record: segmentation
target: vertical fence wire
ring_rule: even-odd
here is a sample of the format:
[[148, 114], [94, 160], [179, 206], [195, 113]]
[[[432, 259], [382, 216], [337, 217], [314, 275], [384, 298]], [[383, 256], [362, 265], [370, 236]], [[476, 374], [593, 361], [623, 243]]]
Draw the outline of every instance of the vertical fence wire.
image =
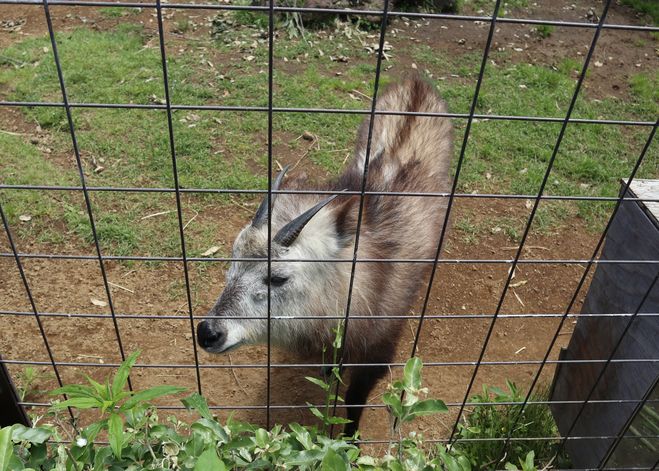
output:
[[[13, 253], [16, 264], [33, 313], [52, 367], [58, 384], [61, 388], [63, 384], [59, 370], [55, 361], [53, 353], [44, 328], [28, 281], [26, 276], [11, 233], [8, 221], [5, 214], [0, 200], [0, 214], [7, 237], [8, 242]], [[71, 419], [74, 420], [73, 410], [69, 406], [68, 411]], [[66, 400], [66, 395], [63, 396]]]
[[267, 353], [266, 382], [266, 424], [268, 429], [270, 428], [271, 418], [271, 330], [271, 287], [272, 251], [272, 184], [273, 136], [273, 90], [274, 84], [273, 80], [274, 68], [274, 6], [275, 0], [270, 0], [268, 12], [268, 105], [267, 146], [267, 179], [268, 191], [266, 196], [267, 200]]
[[158, 27], [159, 41], [165, 98], [169, 144], [171, 155], [175, 193], [176, 204], [183, 268], [185, 282], [186, 294], [192, 339], [193, 353], [195, 364], [196, 380], [198, 393], [202, 395], [202, 388], [197, 346], [195, 338], [194, 318], [187, 257], [182, 210], [176, 151], [175, 146], [173, 122], [167, 64], [162, 13], [161, 0], [156, 0], [156, 7]]
[[[607, 359], [596, 378], [584, 401], [581, 405], [570, 426], [562, 439], [557, 454], [561, 453], [570, 435], [574, 429], [582, 414], [593, 395], [617, 351], [645, 302], [652, 292], [659, 279], [659, 270], [639, 303], [634, 313], [629, 319], [623, 330], [617, 340]], [[603, 464], [600, 462], [599, 467]]]
[[[339, 362], [338, 367], [340, 372], [344, 363], [344, 352], [348, 334], [348, 327], [356, 270], [360, 236], [361, 225], [362, 223], [369, 164], [370, 158], [377, 100], [380, 83], [382, 60], [384, 53], [385, 35], [388, 18], [389, 0], [384, 0], [379, 36], [374, 85], [370, 112], [363, 171], [360, 192], [360, 196], [355, 235], [354, 246], [345, 312], [345, 316], [343, 320], [343, 331], [339, 353]], [[338, 402], [340, 382], [337, 382], [334, 393], [332, 413], [335, 416]], [[333, 434], [334, 424], [330, 426], [330, 434]]]
[[518, 248], [508, 273], [503, 289], [483, 342], [479, 356], [457, 416], [452, 429], [450, 443], [454, 443], [457, 428], [472, 388], [475, 381], [485, 354], [499, 314], [502, 308], [511, 282], [520, 259], [543, 194], [567, 128], [570, 118], [575, 106], [593, 54], [612, 0], [606, 0], [604, 7], [594, 34], [566, 114], [550, 158], [537, 195], [534, 199], [534, 203], [532, 208]]
[[[55, 35], [48, 3], [48, 0], [43, 0], [44, 11], [47, 23], [48, 31], [54, 59], [65, 112], [80, 180], [91, 230], [93, 236], [96, 253], [101, 273], [116, 336], [117, 343], [122, 361], [126, 358], [114, 307], [112, 296], [104, 263], [101, 249], [93, 214], [93, 209], [86, 183], [86, 179], [84, 173], [84, 168], [76, 135], [74, 123], [71, 108], [69, 104], [67, 92]], [[129, 376], [127, 380], [129, 388], [132, 392], [132, 383]]]
[[[564, 324], [578, 298], [579, 294], [587, 279], [591, 269], [605, 241], [607, 235], [623, 202], [628, 190], [640, 167], [654, 139], [659, 122], [658, 120], [652, 130], [633, 168], [627, 181], [623, 184], [623, 188], [610, 217], [601, 235], [590, 259], [559, 323], [552, 338], [541, 363], [534, 377], [523, 402], [516, 416], [513, 420], [508, 436], [503, 448], [502, 455], [505, 455], [513, 431], [519, 421], [546, 364], [557, 341]], [[634, 318], [637, 314], [634, 314], [630, 317]]]
[[460, 175], [465, 158], [468, 141], [477, 105], [481, 87], [493, 38], [496, 28], [498, 13], [500, 8], [501, 0], [496, 0], [492, 15], [488, 34], [470, 108], [459, 156], [449, 198], [431, 271], [416, 332], [410, 357], [415, 357], [418, 346], [418, 343], [429, 302], [439, 260], [445, 239]]

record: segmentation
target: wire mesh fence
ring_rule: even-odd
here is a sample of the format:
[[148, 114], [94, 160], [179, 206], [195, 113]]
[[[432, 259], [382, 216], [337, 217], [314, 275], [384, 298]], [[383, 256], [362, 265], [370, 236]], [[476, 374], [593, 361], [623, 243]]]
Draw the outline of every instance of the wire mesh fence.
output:
[[[600, 435], [584, 437], [572, 435], [573, 429], [587, 404], [644, 404], [653, 402], [649, 395], [633, 399], [591, 397], [609, 365], [647, 363], [656, 368], [659, 358], [618, 358], [615, 353], [636, 318], [656, 319], [659, 313], [645, 312], [644, 304], [655, 288], [659, 271], [633, 312], [575, 314], [595, 267], [609, 265], [658, 265], [659, 260], [606, 260], [598, 258], [619, 209], [625, 202], [659, 202], [659, 198], [651, 199], [632, 196], [627, 191], [652, 148], [659, 121], [574, 117], [603, 30], [659, 33], [658, 27], [611, 23], [608, 19], [613, 0], [604, 1], [595, 23], [502, 16], [502, 1], [496, 0], [491, 15], [465, 15], [395, 11], [386, 0], [381, 11], [372, 11], [282, 6], [271, 2], [264, 6], [221, 4], [106, 2], [66, 0], [0, 0], [0, 5], [26, 5], [43, 10], [61, 99], [54, 101], [0, 101], [0, 109], [45, 107], [64, 110], [79, 183], [68, 185], [14, 184], [0, 182], [0, 190], [34, 192], [76, 192], [82, 194], [85, 212], [92, 234], [93, 250], [90, 255], [20, 251], [9, 220], [0, 203], [0, 208], [8, 250], [0, 254], [0, 260], [14, 260], [30, 309], [9, 308], [0, 310], [0, 315], [7, 318], [34, 318], [48, 358], [2, 358], [2, 364], [50, 366], [59, 385], [63, 385], [62, 368], [116, 368], [128, 353], [121, 321], [138, 320], [158, 322], [181, 321], [189, 332], [190, 362], [138, 363], [135, 369], [149, 374], [154, 369], [193, 371], [192, 387], [203, 394], [216, 387], [204, 380], [203, 371], [254, 369], [263, 377], [263, 404], [217, 404], [210, 406], [215, 410], [248, 410], [265, 411], [265, 424], [272, 425], [271, 411], [305, 409], [307, 405], [273, 402], [271, 383], [274, 370], [331, 366], [335, 363], [277, 362], [272, 355], [271, 324], [279, 318], [271, 314], [271, 295], [268, 283], [267, 316], [253, 316], [245, 319], [267, 320], [266, 356], [264, 362], [208, 363], [201, 360], [194, 334], [196, 322], [213, 317], [196, 312], [191, 277], [191, 265], [233, 262], [266, 262], [268, 277], [276, 263], [338, 263], [350, 265], [350, 282], [343, 314], [328, 317], [343, 322], [346, 335], [350, 335], [350, 321], [363, 318], [404, 319], [415, 322], [410, 350], [404, 355], [411, 358], [419, 354], [419, 342], [431, 320], [477, 320], [486, 322], [483, 338], [474, 338], [477, 355], [457, 361], [424, 361], [433, 376], [455, 367], [468, 380], [461, 399], [446, 403], [455, 413], [445, 438], [430, 439], [442, 442], [491, 440], [503, 442], [505, 450], [513, 440], [558, 440], [554, 437], [502, 437], [483, 439], [458, 437], [458, 426], [468, 409], [486, 405], [519, 405], [512, 430], [528, 405], [566, 403], [582, 406], [566, 434], [560, 438], [562, 444], [587, 438], [612, 439], [617, 443], [629, 437], [603, 430]], [[280, 259], [272, 256], [272, 220], [268, 217], [268, 249], [266, 257], [189, 256], [183, 198], [198, 194], [263, 196], [270, 207], [276, 194], [348, 195], [358, 197], [357, 230], [351, 259]], [[59, 45], [51, 8], [67, 6], [89, 9], [107, 8], [148, 9], [155, 14], [164, 100], [151, 104], [74, 102], [69, 99], [66, 76], [58, 50]], [[350, 109], [275, 106], [276, 77], [275, 72], [276, 16], [288, 13], [369, 15], [378, 17], [376, 63], [369, 109]], [[266, 40], [267, 50], [267, 106], [239, 106], [178, 103], [172, 100], [164, 15], [173, 10], [192, 13], [198, 10], [259, 12], [267, 16]], [[432, 113], [376, 110], [376, 102], [381, 89], [385, 46], [391, 18], [480, 22], [488, 26], [467, 113]], [[582, 29], [589, 44], [562, 117], [478, 113], [482, 85], [492, 61], [490, 54], [498, 27], [523, 24]], [[273, 188], [274, 153], [273, 120], [282, 114], [323, 115], [355, 114], [370, 117], [365, 159], [360, 191], [290, 190]], [[167, 144], [173, 181], [171, 187], [114, 186], [89, 186], [73, 112], [86, 109], [159, 110], [166, 114]], [[182, 185], [179, 179], [179, 161], [174, 113], [180, 111], [266, 114], [267, 188], [198, 188]], [[450, 191], [438, 193], [381, 191], [366, 190], [375, 116], [384, 114], [450, 118], [464, 127]], [[461, 177], [474, 123], [487, 126], [488, 122], [553, 123], [559, 130], [535, 194], [460, 192]], [[569, 126], [628, 126], [645, 131], [643, 146], [625, 179], [619, 196], [581, 196], [548, 194], [547, 187]], [[368, 196], [391, 197], [425, 197], [445, 201], [446, 210], [434, 258], [400, 259], [360, 258], [359, 243], [365, 200]], [[99, 193], [121, 194], [172, 194], [179, 243], [177, 256], [110, 255], [105, 252], [99, 238], [92, 195]], [[530, 201], [528, 214], [510, 258], [451, 257], [446, 245], [453, 210], [457, 200]], [[525, 251], [542, 202], [576, 202], [585, 204], [608, 203], [612, 208], [589, 257], [526, 258]], [[350, 312], [356, 268], [375, 263], [405, 263], [431, 266], [419, 313], [394, 315], [363, 315]], [[108, 309], [107, 314], [43, 310], [37, 302], [23, 264], [36, 259], [97, 264]], [[108, 262], [160, 262], [179, 267], [186, 301], [180, 312], [152, 314], [123, 312], [113, 304], [113, 285], [108, 276]], [[436, 279], [447, 266], [504, 266], [504, 282], [491, 312], [433, 313], [430, 306]], [[569, 266], [578, 270], [577, 281], [563, 311], [509, 313], [504, 310], [517, 269], [527, 266]], [[103, 319], [111, 322], [111, 332], [118, 354], [117, 361], [107, 362], [58, 360], [43, 322], [63, 320]], [[567, 321], [583, 317], [616, 318], [627, 324], [607, 357], [573, 360], [556, 358], [557, 346]], [[526, 319], [555, 319], [541, 358], [494, 360], [486, 354], [500, 322], [521, 322]], [[542, 400], [532, 397], [548, 365], [597, 364], [603, 365], [588, 396], [578, 401]], [[528, 391], [521, 402], [475, 402], [470, 400], [483, 369], [503, 366], [530, 368]], [[382, 366], [378, 363], [351, 363], [339, 357], [339, 367]], [[360, 407], [383, 408], [379, 403], [342, 405], [334, 401], [334, 408]], [[364, 437], [363, 443], [389, 443], [384, 439]], [[48, 403], [23, 401], [23, 406], [48, 407]], [[384, 365], [394, 369], [404, 366], [404, 360]], [[169, 404], [160, 406], [167, 411], [184, 408]], [[301, 314], [294, 319], [313, 320], [314, 316]]]

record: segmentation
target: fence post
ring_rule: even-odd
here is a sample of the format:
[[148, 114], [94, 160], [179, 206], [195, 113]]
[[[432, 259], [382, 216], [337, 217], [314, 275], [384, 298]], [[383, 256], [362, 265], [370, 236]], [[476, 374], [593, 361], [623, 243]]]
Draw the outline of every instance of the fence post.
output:
[[0, 355], [0, 427], [8, 426], [19, 423], [29, 427], [31, 424], [26, 412], [20, 404], [19, 398], [13, 385], [8, 371], [2, 361], [2, 357]]

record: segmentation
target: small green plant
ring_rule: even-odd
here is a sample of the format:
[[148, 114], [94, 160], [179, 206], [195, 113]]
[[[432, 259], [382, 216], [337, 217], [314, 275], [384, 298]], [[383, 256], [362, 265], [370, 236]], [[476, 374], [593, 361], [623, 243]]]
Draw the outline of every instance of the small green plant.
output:
[[538, 25], [536, 29], [536, 32], [538, 36], [544, 39], [550, 37], [554, 30], [554, 26], [550, 25]]
[[24, 401], [43, 392], [38, 387], [39, 383], [45, 379], [46, 379], [50, 376], [32, 366], [26, 366], [16, 377], [16, 389], [20, 400]]
[[[535, 466], [534, 459], [534, 452], [530, 450], [523, 461], [520, 457], [519, 462], [521, 466], [521, 471], [533, 471], [537, 471], [537, 467]], [[505, 466], [505, 469], [511, 471], [520, 471], [520, 469], [516, 465], [508, 462]]]
[[[333, 354], [332, 363], [338, 366], [333, 366], [325, 379], [316, 378], [308, 376], [304, 378], [318, 386], [325, 392], [325, 398], [324, 407], [322, 411], [308, 402], [309, 409], [313, 415], [320, 419], [323, 424], [322, 432], [327, 432], [328, 427], [332, 425], [342, 425], [350, 422], [350, 420], [340, 417], [332, 415], [330, 404], [332, 401], [345, 402], [341, 396], [335, 395], [334, 391], [337, 391], [338, 384], [344, 384], [341, 377], [339, 367], [337, 363], [344, 332], [344, 325], [342, 320], [333, 331], [335, 334], [332, 344], [332, 350]], [[327, 349], [323, 348], [323, 364], [324, 362], [324, 355]]]
[[175, 31], [178, 33], [185, 33], [189, 31], [191, 26], [190, 20], [186, 17], [184, 18], [178, 19], [175, 24]]
[[[501, 437], [522, 438], [545, 437], [557, 437], [557, 441], [545, 440], [511, 440], [505, 457], [512, 463], [527, 460], [529, 452], [534, 452], [538, 462], [545, 465], [556, 461], [559, 465], [566, 465], [564, 456], [557, 457], [559, 434], [549, 407], [545, 404], [532, 403], [545, 400], [547, 394], [532, 394], [530, 400], [531, 404], [527, 404], [520, 417], [521, 404], [511, 404], [524, 402], [525, 396], [513, 382], [506, 381], [507, 390], [484, 384], [482, 393], [472, 397], [471, 402], [485, 404], [475, 406], [458, 427], [458, 439], [455, 444], [455, 448], [466, 455], [474, 466], [480, 463], [495, 463], [504, 456], [501, 441], [460, 441], [460, 439], [479, 439]], [[522, 470], [527, 469], [523, 463]]]

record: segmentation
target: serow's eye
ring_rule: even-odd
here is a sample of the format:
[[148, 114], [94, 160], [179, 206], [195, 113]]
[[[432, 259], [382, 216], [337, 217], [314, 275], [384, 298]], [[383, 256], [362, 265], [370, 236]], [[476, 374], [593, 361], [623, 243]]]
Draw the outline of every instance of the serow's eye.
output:
[[[271, 275], [270, 280], [270, 285], [274, 287], [282, 286], [284, 284], [288, 281], [288, 278], [286, 277], [275, 275]], [[267, 284], [267, 278], [263, 281]]]

